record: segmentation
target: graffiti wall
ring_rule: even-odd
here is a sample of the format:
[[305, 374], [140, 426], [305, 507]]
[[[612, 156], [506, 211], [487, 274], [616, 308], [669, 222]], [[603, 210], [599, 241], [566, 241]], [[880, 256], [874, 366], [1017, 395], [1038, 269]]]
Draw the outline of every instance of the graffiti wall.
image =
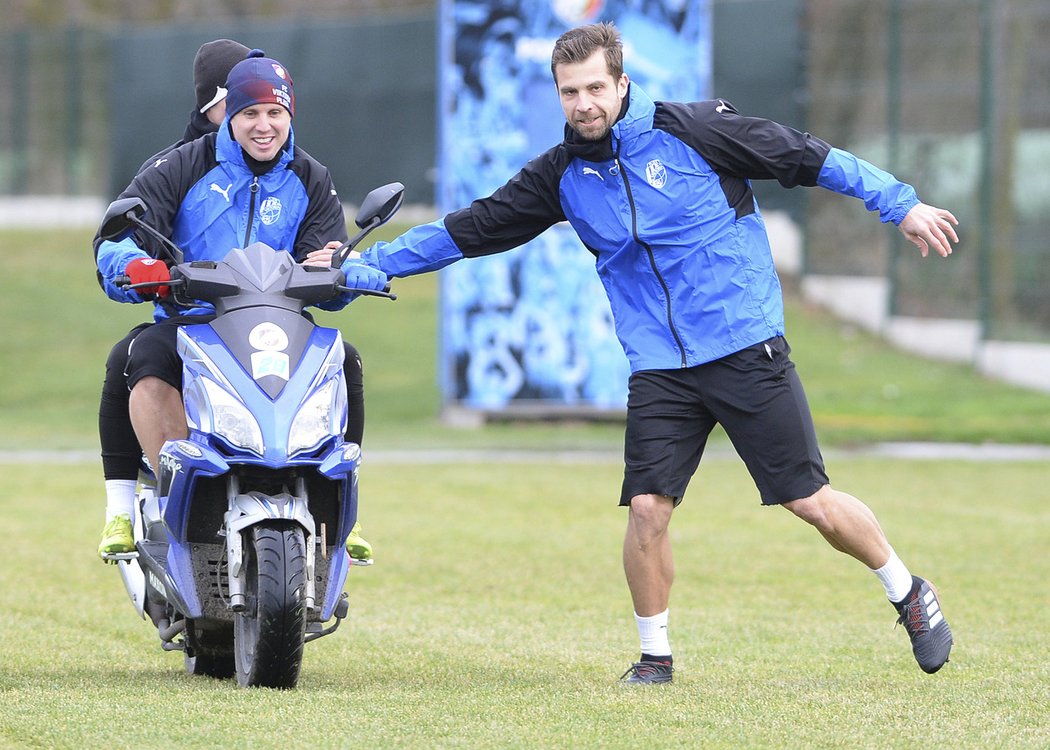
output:
[[[439, 27], [439, 154], [438, 209], [443, 213], [466, 206], [475, 198], [487, 196], [515, 174], [528, 160], [560, 142], [565, 122], [550, 71], [550, 57], [556, 37], [573, 26], [601, 21], [615, 21], [623, 36], [625, 72], [655, 99], [690, 101], [711, 95], [711, 16], [707, 0], [444, 0]], [[455, 264], [441, 272], [441, 386], [445, 401], [470, 408], [497, 410], [511, 403], [617, 409], [625, 407], [629, 367], [613, 328], [608, 302], [594, 267], [594, 259], [567, 224], [555, 226], [529, 244], [510, 252]]]

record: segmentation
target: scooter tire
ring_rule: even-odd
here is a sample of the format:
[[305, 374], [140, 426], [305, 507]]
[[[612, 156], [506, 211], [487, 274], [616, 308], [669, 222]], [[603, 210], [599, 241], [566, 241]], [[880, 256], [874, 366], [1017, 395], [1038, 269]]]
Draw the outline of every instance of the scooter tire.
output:
[[235, 672], [239, 686], [250, 687], [292, 688], [297, 684], [303, 656], [307, 615], [305, 603], [306, 571], [306, 544], [302, 528], [293, 522], [271, 521], [253, 526], [249, 531], [245, 546], [247, 609], [235, 616], [234, 625]]

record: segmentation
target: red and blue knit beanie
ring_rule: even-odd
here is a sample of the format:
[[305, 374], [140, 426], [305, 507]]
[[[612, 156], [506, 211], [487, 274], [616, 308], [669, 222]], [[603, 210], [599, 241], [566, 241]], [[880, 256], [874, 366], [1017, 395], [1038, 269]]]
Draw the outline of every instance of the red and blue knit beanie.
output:
[[256, 104], [273, 103], [283, 106], [294, 116], [294, 94], [291, 76], [282, 64], [275, 60], [267, 57], [262, 50], [254, 49], [248, 53], [247, 58], [236, 64], [230, 72], [226, 82], [226, 115], [231, 118], [243, 109]]

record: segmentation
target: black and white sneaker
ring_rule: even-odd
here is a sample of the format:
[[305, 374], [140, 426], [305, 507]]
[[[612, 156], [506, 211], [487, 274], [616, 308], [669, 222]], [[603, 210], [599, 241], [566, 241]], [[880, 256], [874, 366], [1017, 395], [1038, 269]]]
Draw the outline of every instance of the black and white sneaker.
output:
[[913, 589], [902, 602], [894, 603], [899, 615], [897, 624], [903, 624], [910, 638], [914, 656], [921, 669], [928, 674], [936, 673], [948, 660], [953, 641], [952, 633], [942, 611], [937, 593], [930, 583], [919, 577], [913, 576]]
[[666, 683], [672, 682], [674, 669], [670, 662], [656, 661], [641, 661], [633, 664], [620, 678], [621, 682], [632, 685], [644, 685]]

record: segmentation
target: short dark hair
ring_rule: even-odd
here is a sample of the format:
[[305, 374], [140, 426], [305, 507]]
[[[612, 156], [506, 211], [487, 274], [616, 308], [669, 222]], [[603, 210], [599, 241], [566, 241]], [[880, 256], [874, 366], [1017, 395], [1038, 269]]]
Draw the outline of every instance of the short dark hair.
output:
[[583, 62], [598, 50], [603, 50], [608, 71], [616, 81], [623, 75], [623, 52], [620, 34], [612, 22], [603, 22], [595, 24], [580, 26], [567, 31], [557, 39], [552, 53], [551, 64], [552, 75], [557, 82], [556, 67], [561, 64]]

